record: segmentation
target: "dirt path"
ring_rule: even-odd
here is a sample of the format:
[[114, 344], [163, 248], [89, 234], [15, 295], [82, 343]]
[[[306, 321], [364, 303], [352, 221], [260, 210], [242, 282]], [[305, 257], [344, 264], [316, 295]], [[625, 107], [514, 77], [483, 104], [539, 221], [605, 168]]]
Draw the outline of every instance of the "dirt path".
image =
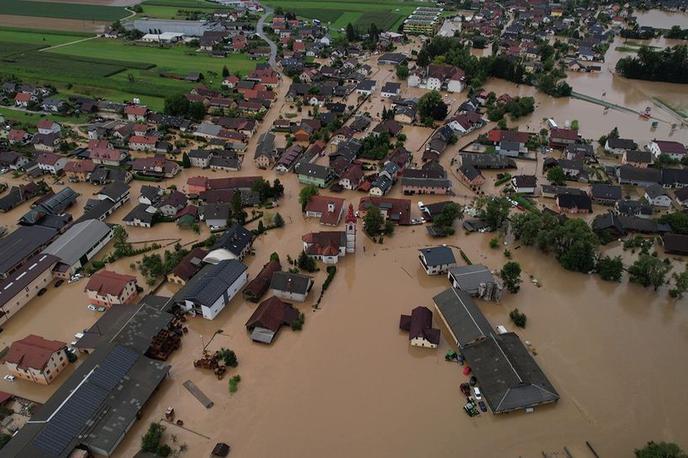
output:
[[41, 49], [38, 51], [43, 52], [48, 51], [59, 48], [64, 47], [83, 42], [95, 39], [98, 36], [92, 36], [94, 37], [90, 37], [81, 39], [66, 43], [64, 43]]

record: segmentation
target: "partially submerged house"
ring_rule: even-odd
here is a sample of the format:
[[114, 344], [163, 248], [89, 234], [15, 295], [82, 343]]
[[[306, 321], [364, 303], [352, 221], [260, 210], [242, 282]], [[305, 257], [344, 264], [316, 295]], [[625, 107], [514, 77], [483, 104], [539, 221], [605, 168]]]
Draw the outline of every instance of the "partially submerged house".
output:
[[427, 307], [419, 306], [412, 310], [411, 315], [401, 315], [399, 327], [403, 330], [409, 332], [409, 344], [413, 346], [429, 348], [437, 348], [440, 341], [440, 330], [432, 327], [432, 313]]
[[300, 302], [304, 302], [308, 295], [314, 284], [312, 277], [296, 273], [278, 271], [273, 273], [270, 285], [270, 290], [273, 295], [285, 300]]
[[437, 275], [446, 272], [457, 263], [451, 248], [447, 246], [438, 246], [419, 249], [419, 255], [418, 255], [421, 265], [428, 275]]
[[484, 300], [497, 301], [501, 298], [503, 291], [503, 286], [486, 266], [479, 264], [462, 266], [456, 266], [449, 268], [447, 276], [450, 282], [453, 287], [467, 293], [473, 297], [477, 297]]
[[251, 334], [251, 339], [256, 342], [270, 344], [274, 340], [282, 326], [291, 324], [299, 319], [299, 312], [294, 307], [275, 296], [272, 296], [259, 304], [254, 312], [246, 323], [246, 328]]

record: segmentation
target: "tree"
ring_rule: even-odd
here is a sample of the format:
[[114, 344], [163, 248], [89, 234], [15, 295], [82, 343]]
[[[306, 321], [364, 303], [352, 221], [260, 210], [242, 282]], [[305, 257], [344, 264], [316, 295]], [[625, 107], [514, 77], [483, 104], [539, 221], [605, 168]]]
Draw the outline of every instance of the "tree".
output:
[[671, 269], [671, 265], [654, 256], [646, 254], [641, 254], [635, 262], [628, 268], [629, 278], [630, 282], [637, 283], [645, 287], [653, 286], [655, 291], [666, 283], [666, 277]]
[[280, 214], [281, 213], [276, 213], [273, 218], [273, 226], [279, 228], [284, 226], [285, 222], [283, 218]]
[[383, 230], [385, 223], [384, 217], [378, 207], [372, 206], [367, 210], [364, 220], [364, 231], [370, 236], [376, 236], [380, 234]]
[[300, 190], [299, 197], [299, 203], [301, 204], [302, 212], [305, 211], [308, 204], [313, 197], [319, 194], [319, 191], [317, 187], [313, 185], [308, 185]]
[[603, 280], [619, 282], [621, 280], [623, 272], [623, 265], [621, 256], [612, 257], [604, 256], [598, 259], [596, 266], [596, 271]]
[[399, 80], [405, 80], [408, 78], [409, 74], [409, 69], [407, 65], [398, 65], [396, 68], [396, 75]]
[[481, 218], [486, 221], [489, 226], [492, 230], [499, 230], [503, 226], [507, 219], [511, 208], [511, 203], [506, 198], [500, 197], [490, 197], [484, 204], [483, 208], [481, 208], [480, 213]]
[[683, 212], [672, 212], [664, 215], [660, 217], [659, 222], [664, 224], [668, 224], [671, 228], [673, 233], [688, 234], [688, 214]]
[[357, 35], [356, 31], [351, 23], [348, 23], [346, 27], [346, 37], [349, 42], [353, 42], [357, 40]]
[[669, 294], [673, 298], [681, 299], [688, 290], [688, 270], [684, 270], [684, 272], [680, 273], [673, 273], [674, 283], [674, 287], [670, 289]]
[[507, 289], [512, 293], [516, 293], [520, 290], [521, 277], [520, 279], [521, 272], [521, 268], [519, 263], [512, 261], [508, 261], [503, 267], [500, 272], [502, 278]]
[[190, 168], [191, 166], [191, 162], [189, 157], [187, 153], [183, 153], [182, 160], [182, 164], [183, 168]]
[[203, 119], [206, 113], [205, 105], [201, 102], [194, 102], [189, 105], [188, 116], [195, 121], [199, 121]]
[[148, 431], [142, 436], [141, 443], [141, 450], [144, 452], [153, 453], [157, 453], [159, 445], [161, 440], [162, 434], [164, 428], [158, 423], [153, 422], [149, 426]]
[[564, 185], [566, 181], [566, 174], [560, 166], [556, 166], [552, 168], [547, 172], [547, 178], [551, 184], [559, 186]]
[[518, 327], [523, 328], [526, 326], [527, 318], [525, 314], [521, 312], [520, 312], [518, 308], [512, 310], [509, 315], [513, 323]]
[[463, 209], [455, 203], [451, 202], [444, 206], [440, 214], [433, 218], [433, 228], [437, 231], [445, 235], [452, 235], [454, 232], [453, 224], [456, 219], [462, 217]]
[[230, 76], [230, 72], [227, 66], [225, 65], [224, 65], [222, 70], [222, 74], [223, 78], [228, 78], [226, 77]]
[[238, 359], [235, 352], [230, 349], [222, 347], [218, 352], [218, 356], [225, 364], [227, 366], [234, 368], [238, 367]]
[[654, 441], [649, 441], [646, 446], [641, 449], [637, 449], [634, 451], [636, 458], [688, 458], [688, 456], [677, 444], [664, 442], [655, 443]]
[[243, 206], [241, 194], [240, 190], [236, 190], [232, 195], [230, 203], [233, 219], [239, 224], [243, 225], [245, 221], [246, 214], [243, 210]]
[[176, 116], [183, 116], [187, 114], [189, 110], [190, 103], [186, 96], [182, 94], [167, 96], [164, 102], [164, 112], [169, 115]]
[[443, 102], [442, 98], [439, 92], [434, 90], [425, 94], [419, 99], [417, 106], [421, 118], [430, 118], [434, 120], [442, 120], [446, 118], [448, 112], [448, 108], [447, 104]]
[[305, 251], [302, 251], [299, 256], [297, 263], [299, 269], [303, 270], [307, 272], [315, 272], [317, 268], [315, 260], [311, 257], [306, 254]]

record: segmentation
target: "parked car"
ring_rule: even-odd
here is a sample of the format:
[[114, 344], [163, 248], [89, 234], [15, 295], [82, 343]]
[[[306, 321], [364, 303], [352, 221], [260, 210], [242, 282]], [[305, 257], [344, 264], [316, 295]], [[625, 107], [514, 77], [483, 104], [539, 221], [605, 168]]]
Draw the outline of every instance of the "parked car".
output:
[[55, 283], [55, 285], [54, 285], [56, 288], [61, 286], [64, 282], [64, 280], [62, 279], [58, 279]]
[[40, 296], [41, 296], [47, 292], [47, 289], [46, 288], [42, 288], [38, 291], [37, 295]]
[[483, 401], [479, 401], [478, 404], [482, 412], [487, 412], [487, 408], [485, 402]]
[[87, 306], [88, 310], [92, 311], [96, 311], [96, 306], [95, 306], [91, 304], [90, 304]]
[[482, 396], [480, 390], [477, 386], [474, 386], [473, 388], [474, 396], [477, 401], [481, 401], [482, 400]]
[[3, 377], [3, 380], [10, 382], [13, 382], [15, 380], [15, 376], [11, 375], [8, 374]]

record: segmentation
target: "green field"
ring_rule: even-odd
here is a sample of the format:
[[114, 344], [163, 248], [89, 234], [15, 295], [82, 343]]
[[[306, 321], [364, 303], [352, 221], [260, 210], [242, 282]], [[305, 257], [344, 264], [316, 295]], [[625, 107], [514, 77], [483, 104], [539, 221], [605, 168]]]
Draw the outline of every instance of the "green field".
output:
[[143, 11], [143, 15], [151, 17], [166, 19], [184, 19], [186, 16], [185, 12], [197, 12], [205, 14], [209, 14], [221, 10], [226, 10], [230, 9], [215, 3], [203, 0], [146, 0], [141, 5]]
[[0, 14], [65, 19], [78, 19], [100, 21], [114, 21], [130, 15], [124, 8], [106, 6], [50, 2], [46, 2], [27, 0], [0, 0]]
[[63, 123], [78, 124], [83, 124], [88, 122], [88, 115], [83, 115], [76, 117], [63, 116], [55, 114], [48, 115], [35, 113], [31, 113], [0, 107], [0, 115], [6, 120], [10, 120], [21, 124], [27, 127], [33, 127], [40, 119], [48, 119]]
[[266, 0], [265, 3], [273, 7], [280, 7], [287, 11], [294, 11], [299, 17], [310, 18], [316, 18], [325, 23], [329, 23], [333, 32], [345, 28], [347, 24], [351, 23], [360, 30], [367, 30], [371, 23], [375, 23], [380, 29], [387, 30], [396, 29], [404, 18], [408, 16], [418, 6], [428, 6], [426, 2], [390, 0], [382, 0], [371, 2], [367, 2], [359, 0], [342, 0], [337, 2], [305, 0]]
[[72, 35], [45, 34], [45, 42], [38, 32], [23, 32], [0, 29], [0, 75], [14, 75], [21, 80], [55, 85], [62, 94], [77, 94], [108, 98], [115, 101], [125, 101], [137, 97], [154, 109], [161, 109], [167, 96], [187, 92], [193, 87], [195, 83], [160, 77], [160, 73], [171, 73], [183, 76], [193, 72], [202, 72], [206, 78], [205, 84], [217, 88], [222, 80], [221, 73], [224, 64], [233, 72], [244, 74], [254, 70], [256, 63], [243, 54], [233, 54], [224, 59], [211, 57], [182, 45], [170, 48], [130, 43], [122, 40], [102, 39], [92, 39], [45, 51], [37, 49], [70, 42], [80, 39]]

